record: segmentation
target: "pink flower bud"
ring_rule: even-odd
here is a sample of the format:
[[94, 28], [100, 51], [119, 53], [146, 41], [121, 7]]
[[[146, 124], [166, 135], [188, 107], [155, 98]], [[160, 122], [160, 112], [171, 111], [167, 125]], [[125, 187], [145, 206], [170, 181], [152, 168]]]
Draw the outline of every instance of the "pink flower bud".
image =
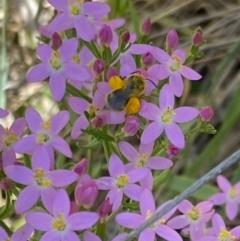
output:
[[11, 189], [12, 188], [12, 184], [11, 180], [7, 178], [2, 178], [4, 179], [0, 180], [0, 188], [6, 191]]
[[98, 187], [95, 181], [96, 180], [91, 179], [91, 178], [88, 174], [84, 174], [79, 181], [75, 189], [75, 199], [77, 204], [79, 205], [83, 205], [83, 207], [87, 209], [91, 208], [95, 201], [98, 195]]
[[109, 46], [113, 39], [113, 34], [111, 29], [110, 26], [109, 26], [105, 24], [104, 24], [100, 30], [99, 32], [99, 36], [100, 44], [109, 47]]
[[73, 201], [71, 201], [70, 204], [70, 214], [71, 214], [75, 213], [79, 211], [78, 208], [77, 204]]
[[149, 35], [151, 31], [152, 25], [150, 18], [147, 18], [143, 23], [141, 27], [141, 33], [144, 35]]
[[123, 32], [123, 34], [121, 36], [122, 42], [126, 44], [129, 42], [130, 38], [130, 32], [128, 31], [127, 31]]
[[52, 47], [54, 50], [58, 50], [62, 44], [62, 40], [60, 36], [57, 32], [54, 32], [52, 36]]
[[170, 30], [167, 35], [166, 40], [166, 47], [167, 51], [171, 51], [171, 52], [175, 50], [175, 48], [176, 50], [179, 44], [179, 40], [177, 32], [174, 28], [173, 30]]
[[84, 174], [87, 170], [88, 166], [88, 160], [87, 158], [83, 158], [81, 161], [74, 165], [73, 170], [75, 172], [80, 175]]
[[110, 201], [108, 197], [107, 199], [105, 199], [102, 203], [99, 208], [99, 210], [100, 222], [102, 223], [106, 221], [109, 213], [112, 212], [112, 204], [110, 204]]
[[214, 112], [211, 106], [206, 106], [201, 109], [199, 114], [202, 120], [203, 121], [207, 122], [210, 121], [214, 113]]
[[154, 58], [151, 52], [148, 52], [142, 55], [142, 62], [144, 66], [148, 66], [147, 67], [152, 65], [154, 60]]
[[104, 68], [105, 65], [103, 60], [99, 59], [98, 59], [94, 62], [93, 69], [97, 76], [98, 75], [99, 75], [103, 72]]
[[100, 116], [96, 116], [91, 120], [93, 121], [91, 121], [94, 127], [98, 128], [104, 126], [107, 122], [107, 117], [103, 115], [98, 115]]
[[136, 134], [140, 127], [140, 122], [138, 118], [138, 117], [132, 115], [128, 115], [130, 116], [127, 116], [125, 124], [123, 128], [123, 130], [125, 134], [125, 136], [132, 136]]
[[180, 152], [180, 148], [177, 147], [171, 143], [168, 145], [167, 153], [168, 157], [168, 158], [172, 158], [172, 156], [177, 156]]
[[203, 34], [201, 29], [199, 26], [195, 32], [192, 37], [192, 45], [196, 46], [200, 46], [203, 42]]
[[111, 66], [110, 66], [107, 72], [107, 79], [109, 79], [114, 76], [118, 75], [118, 72], [116, 68]]

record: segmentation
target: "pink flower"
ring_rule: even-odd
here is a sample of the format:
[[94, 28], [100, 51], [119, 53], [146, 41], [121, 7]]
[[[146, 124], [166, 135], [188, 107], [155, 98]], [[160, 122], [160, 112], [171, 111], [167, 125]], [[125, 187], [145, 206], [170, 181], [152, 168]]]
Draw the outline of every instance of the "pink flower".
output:
[[35, 229], [46, 232], [41, 238], [40, 241], [50, 241], [57, 240], [62, 241], [69, 240], [80, 241], [80, 239], [74, 231], [82, 230], [86, 229], [90, 227], [96, 223], [99, 217], [97, 213], [89, 212], [79, 212], [70, 214], [70, 202], [69, 197], [67, 193], [64, 189], [59, 189], [57, 193], [53, 199], [49, 199], [44, 202], [44, 206], [52, 206], [52, 210], [48, 210], [50, 214], [42, 212], [31, 212], [27, 214], [25, 218], [30, 225]]
[[110, 11], [110, 7], [106, 3], [98, 2], [87, 2], [76, 0], [70, 0], [72, 1], [64, 0], [48, 0], [49, 3], [55, 8], [61, 12], [53, 19], [53, 20], [50, 24], [50, 29], [56, 32], [73, 28], [75, 28], [77, 32], [77, 36], [81, 38], [86, 41], [91, 41], [94, 37], [96, 33], [96, 27], [104, 16]]
[[100, 177], [97, 181], [98, 186], [99, 190], [110, 190], [107, 196], [110, 200], [110, 203], [113, 204], [113, 212], [117, 210], [120, 206], [122, 201], [123, 195], [124, 194], [130, 198], [134, 200], [139, 201], [140, 194], [142, 190], [142, 188], [134, 183], [139, 181], [143, 179], [147, 174], [147, 170], [145, 169], [137, 169], [129, 171], [126, 171], [124, 164], [122, 162], [118, 156], [114, 154], [112, 154], [109, 161], [109, 169], [110, 177]]
[[213, 215], [212, 222], [214, 233], [216, 235], [210, 235], [196, 240], [199, 241], [235, 241], [239, 240], [240, 236], [240, 226], [238, 226], [230, 230], [227, 229], [224, 222], [222, 218], [219, 214], [217, 214], [217, 213]]
[[83, 66], [72, 62], [72, 58], [76, 53], [78, 46], [78, 42], [77, 38], [73, 38], [63, 42], [62, 46], [57, 50], [53, 50], [49, 45], [45, 44], [40, 44], [37, 49], [37, 54], [43, 62], [31, 68], [28, 72], [26, 77], [29, 82], [38, 82], [42, 81], [50, 76], [49, 83], [51, 92], [55, 101], [60, 101], [63, 97], [65, 92], [66, 86], [66, 80], [69, 79], [77, 81], [83, 81], [87, 80], [92, 77], [88, 70]]
[[6, 231], [1, 227], [0, 228], [0, 240], [3, 241], [9, 241], [7, 240], [16, 241], [28, 241], [30, 237], [34, 230], [33, 227], [28, 224], [25, 224], [18, 229], [9, 237]]
[[140, 115], [149, 120], [154, 121], [148, 125], [144, 130], [141, 137], [141, 143], [148, 144], [154, 141], [161, 135], [164, 130], [168, 138], [175, 146], [179, 148], [183, 148], [185, 144], [184, 135], [177, 123], [182, 123], [187, 122], [197, 117], [199, 112], [196, 108], [190, 107], [180, 107], [174, 110], [174, 96], [170, 87], [167, 83], [163, 87], [160, 92], [159, 99], [159, 107], [151, 103], [147, 103], [144, 101], [142, 101], [142, 106], [139, 112]]
[[[144, 189], [141, 194], [140, 199], [140, 208], [141, 214], [131, 213], [127, 212], [125, 213], [121, 213], [116, 216], [116, 222], [124, 227], [131, 229], [135, 229], [136, 228], [149, 218], [156, 212], [158, 212], [163, 209], [168, 202], [166, 202], [160, 206], [156, 210], [155, 206], [155, 202], [152, 193], [148, 189]], [[156, 234], [165, 240], [170, 241], [182, 241], [181, 236], [174, 230], [165, 225], [166, 221], [171, 217], [176, 210], [176, 207], [162, 217], [156, 222], [148, 228], [141, 232], [139, 236], [139, 241], [154, 241]], [[121, 240], [116, 238], [115, 237], [114, 241]], [[124, 234], [122, 238], [125, 236]]]
[[69, 113], [66, 111], [61, 111], [56, 114], [50, 118], [50, 120], [44, 122], [39, 113], [35, 109], [30, 107], [26, 111], [26, 120], [29, 127], [33, 133], [23, 138], [15, 143], [15, 151], [18, 153], [35, 153], [39, 149], [45, 148], [48, 152], [53, 166], [54, 156], [54, 149], [60, 152], [68, 157], [72, 157], [72, 153], [70, 148], [68, 144], [62, 137], [58, 136], [58, 134], [64, 127], [67, 123], [69, 119]]
[[172, 219], [168, 221], [167, 225], [172, 228], [175, 229], [181, 229], [188, 226], [189, 225], [190, 234], [191, 240], [195, 240], [204, 236], [204, 224], [208, 222], [212, 218], [214, 211], [213, 209], [212, 211], [213, 203], [210, 201], [205, 201], [200, 203], [195, 206], [194, 206], [187, 200], [182, 201], [178, 206], [179, 211], [183, 213], [182, 215], [177, 216]]
[[6, 165], [11, 165], [15, 162], [16, 158], [15, 151], [16, 153], [15, 144], [19, 139], [23, 133], [25, 129], [26, 125], [26, 121], [25, 118], [17, 118], [13, 123], [10, 128], [5, 128], [5, 130], [1, 124], [0, 127], [0, 153], [2, 150], [2, 155], [3, 167], [8, 166]]
[[215, 205], [221, 205], [226, 204], [226, 211], [227, 217], [231, 220], [232, 220], [237, 216], [238, 212], [238, 206], [240, 202], [240, 182], [237, 182], [233, 187], [231, 184], [224, 176], [220, 175], [217, 178], [217, 183], [219, 187], [222, 192], [214, 194], [213, 196], [208, 199], [214, 202], [212, 203]]
[[22, 213], [28, 210], [38, 201], [39, 197], [41, 197], [42, 201], [46, 200], [51, 199], [55, 192], [54, 187], [63, 187], [68, 185], [72, 183], [76, 180], [78, 176], [75, 172], [67, 170], [58, 170], [50, 171], [50, 161], [49, 156], [46, 149], [42, 146], [35, 151], [32, 158], [32, 169], [24, 166], [16, 165], [7, 166], [4, 171], [9, 178], [16, 182], [27, 186], [20, 193], [15, 204], [15, 209], [18, 214]]
[[182, 49], [178, 49], [173, 52], [171, 56], [170, 56], [160, 48], [154, 48], [156, 49], [152, 52], [154, 57], [162, 64], [160, 65], [159, 66], [159, 74], [158, 76], [160, 80], [164, 79], [169, 77], [169, 83], [171, 87], [174, 94], [178, 97], [182, 96], [184, 86], [183, 83], [182, 76], [190, 80], [197, 80], [201, 79], [202, 76], [195, 71], [188, 67], [184, 65], [183, 65], [185, 61], [186, 57], [185, 56], [185, 51]]
[[142, 168], [146, 169], [148, 174], [146, 176], [140, 183], [142, 187], [147, 188], [151, 190], [153, 185], [153, 178], [152, 174], [151, 169], [158, 170], [164, 170], [169, 168], [173, 165], [172, 161], [164, 157], [156, 156], [151, 157], [151, 156], [153, 149], [154, 143], [151, 143], [147, 145], [143, 145], [141, 142], [139, 149], [139, 153], [130, 143], [123, 141], [120, 142], [119, 143], [119, 148], [123, 155], [127, 158], [130, 163], [131, 164], [127, 164], [127, 165], [130, 171], [131, 170], [138, 168]]
[[4, 109], [0, 108], [0, 118], [4, 118], [10, 113]]

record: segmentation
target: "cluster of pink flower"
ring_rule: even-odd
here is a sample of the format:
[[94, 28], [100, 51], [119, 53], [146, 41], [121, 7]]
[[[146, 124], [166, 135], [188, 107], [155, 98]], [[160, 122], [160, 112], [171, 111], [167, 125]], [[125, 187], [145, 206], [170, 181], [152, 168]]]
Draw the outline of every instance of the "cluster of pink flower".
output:
[[[37, 54], [42, 62], [29, 70], [27, 77], [28, 82], [39, 82], [47, 79], [54, 101], [60, 101], [66, 96], [71, 109], [79, 116], [71, 128], [71, 138], [76, 139], [83, 134], [91, 136], [91, 144], [102, 144], [108, 164], [109, 176], [92, 179], [89, 161], [85, 158], [69, 170], [56, 168], [55, 155], [59, 152], [69, 158], [73, 155], [68, 142], [60, 134], [70, 120], [70, 112], [66, 110], [60, 111], [45, 122], [33, 107], [26, 108], [25, 118], [17, 118], [9, 129], [0, 125], [0, 138], [1, 164], [0, 187], [6, 191], [7, 196], [14, 194], [17, 198], [15, 205], [15, 213], [25, 215], [26, 224], [11, 235], [11, 240], [27, 241], [35, 230], [40, 231], [42, 241], [79, 241], [81, 237], [85, 241], [93, 241], [106, 240], [106, 224], [109, 220], [109, 215], [114, 216], [117, 223], [125, 228], [134, 229], [166, 205], [169, 201], [162, 204], [156, 209], [152, 192], [154, 183], [153, 170], [163, 170], [171, 168], [173, 163], [170, 159], [178, 154], [185, 145], [185, 138], [189, 133], [184, 134], [178, 124], [197, 119], [197, 130], [213, 133], [209, 122], [213, 114], [211, 107], [205, 107], [200, 110], [193, 107], [179, 107], [174, 109], [175, 96], [181, 98], [184, 88], [182, 76], [190, 80], [199, 80], [202, 76], [185, 65], [190, 61], [199, 56], [199, 47], [203, 42], [201, 30], [197, 29], [192, 38], [192, 48], [190, 56], [186, 58], [184, 49], [179, 48], [178, 34], [174, 29], [170, 31], [166, 39], [166, 52], [158, 47], [147, 44], [147, 38], [151, 29], [151, 22], [148, 18], [142, 25], [139, 37], [133, 32], [115, 30], [124, 24], [124, 19], [105, 20], [111, 8], [104, 2], [85, 2], [81, 0], [47, 0], [57, 10], [57, 14], [48, 26], [41, 26], [40, 33], [49, 39], [48, 43], [40, 43], [37, 49]], [[138, 240], [143, 241], [154, 241], [156, 234], [167, 241], [179, 241], [183, 240], [178, 230], [193, 241], [236, 241], [240, 236], [240, 226], [228, 231], [220, 215], [214, 214], [213, 205], [220, 205], [226, 203], [226, 211], [229, 219], [235, 219], [240, 201], [240, 184], [233, 186], [221, 175], [217, 180], [222, 193], [216, 194], [208, 200], [194, 206], [186, 200], [165, 215], [150, 227], [141, 233]], [[143, 79], [144, 90], [134, 95], [135, 88], [129, 90], [128, 76]], [[105, 199], [98, 208], [98, 212], [94, 212], [92, 208], [99, 195], [99, 190], [109, 190]], [[123, 139], [129, 136], [141, 136], [138, 152], [131, 144]], [[108, 103], [109, 92], [115, 97], [113, 104], [123, 103], [123, 109], [119, 111], [109, 108]], [[0, 240], [8, 240], [10, 234], [0, 227]], [[122, 231], [111, 241], [120, 241], [126, 237], [127, 233]], [[6, 217], [10, 203], [7, 208], [0, 209], [0, 217]], [[0, 118], [6, 117], [8, 112], [0, 108]], [[16, 160], [16, 153], [23, 154], [24, 161]], [[171, 218], [178, 208], [182, 215]], [[114, 135], [109, 127], [118, 125]], [[151, 102], [156, 101], [153, 92], [157, 96], [159, 107]], [[131, 211], [139, 206], [141, 214]], [[213, 228], [208, 228], [207, 223], [212, 220]], [[166, 157], [158, 156], [165, 151]], [[127, 213], [120, 211], [128, 207]], [[74, 194], [74, 202], [70, 197]], [[123, 91], [118, 96], [117, 91]], [[24, 131], [28, 128], [28, 134]]]

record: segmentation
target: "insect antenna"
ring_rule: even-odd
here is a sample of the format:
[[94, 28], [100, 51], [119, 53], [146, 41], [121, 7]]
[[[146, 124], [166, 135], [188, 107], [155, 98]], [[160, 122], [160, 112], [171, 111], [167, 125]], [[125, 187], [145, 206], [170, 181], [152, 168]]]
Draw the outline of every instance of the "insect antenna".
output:
[[157, 88], [157, 86], [151, 79], [145, 78], [148, 80]]

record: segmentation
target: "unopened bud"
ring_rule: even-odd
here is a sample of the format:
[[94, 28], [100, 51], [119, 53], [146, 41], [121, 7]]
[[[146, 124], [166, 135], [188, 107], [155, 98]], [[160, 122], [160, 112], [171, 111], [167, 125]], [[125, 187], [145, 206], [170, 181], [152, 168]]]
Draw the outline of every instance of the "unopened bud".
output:
[[82, 206], [87, 209], [91, 208], [95, 201], [98, 195], [98, 187], [95, 181], [96, 180], [91, 179], [91, 178], [88, 174], [84, 174], [79, 181], [75, 189], [74, 195], [75, 193], [75, 199], [77, 204]]
[[111, 77], [119, 75], [118, 74], [118, 72], [116, 68], [111, 66], [110, 66], [107, 72], [107, 79], [109, 80]]
[[142, 62], [144, 66], [148, 66], [147, 67], [152, 65], [154, 60], [154, 58], [151, 52], [148, 52], [142, 55]]
[[127, 116], [125, 124], [123, 128], [123, 130], [125, 134], [125, 136], [132, 136], [136, 134], [140, 127], [140, 122], [137, 116], [132, 115], [128, 115], [130, 116]]
[[168, 158], [172, 158], [172, 156], [177, 156], [180, 152], [180, 148], [177, 147], [171, 143], [168, 145], [167, 152]]
[[78, 212], [78, 208], [77, 204], [73, 201], [71, 201], [70, 204], [70, 214], [72, 214]]
[[197, 47], [201, 45], [203, 42], [203, 34], [201, 29], [199, 26], [195, 32], [192, 37], [192, 45], [197, 46]]
[[103, 223], [107, 221], [108, 215], [111, 211], [112, 213], [112, 204], [110, 204], [110, 201], [108, 197], [107, 199], [105, 199], [102, 203], [99, 208], [99, 210], [100, 222]]
[[214, 113], [214, 112], [211, 106], [206, 106], [201, 109], [199, 114], [202, 120], [202, 121], [207, 122], [209, 122], [211, 119]]
[[121, 35], [121, 39], [123, 43], [127, 44], [129, 42], [130, 38], [130, 32], [128, 31], [127, 31], [123, 32], [123, 34]]
[[144, 35], [149, 35], [151, 31], [152, 25], [150, 18], [147, 18], [143, 23], [141, 27], [141, 33]]
[[79, 175], [80, 175], [84, 174], [87, 170], [88, 166], [88, 160], [87, 158], [83, 158], [81, 161], [74, 165], [73, 170], [75, 172]]
[[106, 125], [107, 121], [107, 117], [103, 115], [97, 115], [99, 116], [95, 116], [92, 120], [93, 121], [91, 121], [94, 127], [98, 128], [103, 126]]
[[104, 65], [105, 67], [104, 61], [100, 59], [98, 59], [94, 62], [93, 69], [96, 74], [96, 75], [100, 75], [104, 70]]
[[10, 190], [12, 188], [12, 184], [11, 180], [7, 178], [2, 178], [4, 179], [0, 180], [0, 188], [4, 190], [5, 191]]
[[62, 40], [60, 36], [57, 32], [54, 32], [52, 36], [52, 47], [54, 50], [58, 50], [62, 44]]
[[113, 34], [111, 29], [110, 26], [109, 26], [105, 24], [104, 24], [100, 30], [99, 32], [99, 36], [100, 44], [109, 47], [113, 39]]
[[173, 29], [169, 31], [166, 38], [166, 47], [167, 51], [170, 51], [171, 52], [175, 50], [175, 48], [176, 50], [179, 44], [179, 40], [177, 32], [175, 29]]

